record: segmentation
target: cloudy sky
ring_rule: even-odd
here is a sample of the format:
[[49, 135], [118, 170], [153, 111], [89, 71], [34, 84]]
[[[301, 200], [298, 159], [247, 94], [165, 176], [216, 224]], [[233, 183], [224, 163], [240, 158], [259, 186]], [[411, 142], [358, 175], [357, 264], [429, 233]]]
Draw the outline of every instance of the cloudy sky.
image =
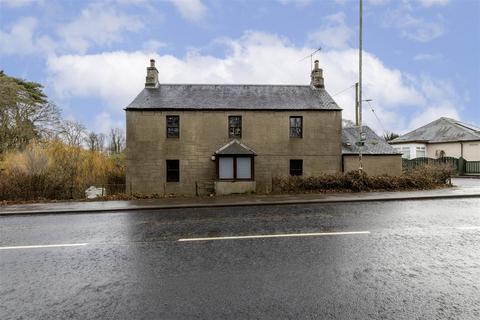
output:
[[[43, 83], [51, 100], [62, 108], [65, 117], [82, 122], [91, 130], [105, 132], [112, 126], [124, 127], [124, 108], [142, 89], [149, 58], [156, 58], [161, 83], [204, 83], [309, 84], [310, 58], [302, 59], [321, 46], [321, 52], [315, 56], [324, 70], [326, 88], [343, 109], [343, 118], [352, 119], [354, 114], [354, 92], [352, 86], [357, 79], [358, 61], [358, 1], [348, 0], [134, 0], [86, 1], [62, 0], [0, 0], [0, 66], [7, 74]], [[364, 117], [367, 123], [379, 133], [386, 130], [402, 133], [442, 116], [452, 117], [469, 122], [480, 124], [480, 0], [364, 0], [364, 98], [373, 100], [370, 104], [364, 104]]]

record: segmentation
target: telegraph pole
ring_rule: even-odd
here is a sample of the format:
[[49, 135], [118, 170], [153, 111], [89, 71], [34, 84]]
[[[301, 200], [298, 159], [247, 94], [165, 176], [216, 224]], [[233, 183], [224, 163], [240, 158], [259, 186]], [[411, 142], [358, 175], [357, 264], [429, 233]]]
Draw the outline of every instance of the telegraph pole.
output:
[[363, 26], [362, 25], [362, 19], [363, 1], [359, 0], [359, 72], [358, 91], [358, 95], [356, 103], [357, 107], [357, 111], [356, 113], [358, 121], [357, 125], [358, 131], [358, 142], [357, 144], [359, 148], [359, 171], [363, 171], [362, 152], [362, 148], [365, 140], [363, 131], [362, 126], [362, 30]]

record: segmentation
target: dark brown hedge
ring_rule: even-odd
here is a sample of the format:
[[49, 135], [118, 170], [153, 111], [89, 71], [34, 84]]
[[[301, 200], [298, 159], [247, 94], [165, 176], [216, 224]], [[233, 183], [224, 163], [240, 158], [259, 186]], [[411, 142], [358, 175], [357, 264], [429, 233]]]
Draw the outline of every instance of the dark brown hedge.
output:
[[317, 192], [335, 192], [386, 191], [421, 190], [432, 189], [449, 185], [451, 177], [452, 171], [451, 167], [443, 165], [435, 166], [424, 166], [405, 172], [400, 176], [369, 176], [365, 172], [351, 171], [346, 173], [328, 174], [312, 177], [301, 177], [297, 176], [289, 177], [278, 177], [273, 179], [273, 188], [274, 192], [286, 193]]

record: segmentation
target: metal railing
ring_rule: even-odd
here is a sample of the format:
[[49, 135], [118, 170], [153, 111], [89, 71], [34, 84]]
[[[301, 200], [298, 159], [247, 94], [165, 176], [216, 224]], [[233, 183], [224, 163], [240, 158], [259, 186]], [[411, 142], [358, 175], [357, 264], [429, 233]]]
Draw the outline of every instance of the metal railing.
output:
[[411, 170], [416, 168], [416, 167], [428, 165], [450, 165], [455, 172], [459, 172], [459, 159], [452, 157], [443, 157], [436, 159], [432, 158], [420, 157], [421, 158], [407, 159], [402, 159], [403, 170]]
[[465, 173], [468, 174], [480, 174], [480, 161], [466, 161], [465, 166]]

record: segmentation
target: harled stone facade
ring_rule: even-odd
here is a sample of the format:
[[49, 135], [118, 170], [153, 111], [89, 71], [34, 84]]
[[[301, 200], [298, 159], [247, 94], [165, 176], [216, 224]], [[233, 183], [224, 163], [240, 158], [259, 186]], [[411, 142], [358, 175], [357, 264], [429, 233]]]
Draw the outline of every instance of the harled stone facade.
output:
[[[272, 176], [289, 176], [290, 159], [303, 159], [303, 176], [312, 176], [324, 173], [333, 173], [342, 171], [341, 110], [314, 110], [269, 111], [239, 110], [224, 111], [210, 110], [176, 110], [170, 111], [148, 110], [127, 110], [127, 189], [133, 192], [148, 194], [167, 194], [190, 195], [210, 193], [217, 176], [216, 162], [211, 158], [216, 150], [230, 141], [228, 133], [228, 116], [242, 116], [242, 134], [241, 141], [256, 152], [254, 159], [254, 177], [257, 193], [267, 193], [271, 191]], [[178, 115], [180, 119], [180, 131], [179, 138], [166, 138], [166, 119], [167, 115]], [[166, 160], [180, 160], [180, 182], [166, 182]], [[289, 116], [303, 116], [303, 138], [291, 138], [289, 134]]]

